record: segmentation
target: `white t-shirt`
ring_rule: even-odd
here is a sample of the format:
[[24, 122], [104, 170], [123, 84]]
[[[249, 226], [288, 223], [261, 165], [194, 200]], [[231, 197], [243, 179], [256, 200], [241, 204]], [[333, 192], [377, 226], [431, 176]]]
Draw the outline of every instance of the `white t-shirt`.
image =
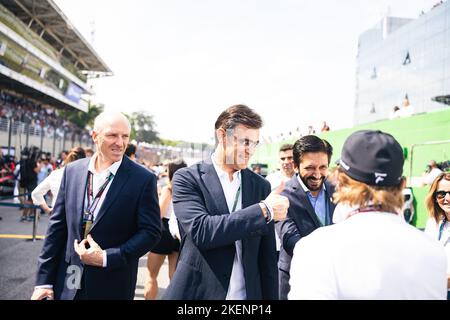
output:
[[295, 246], [290, 272], [291, 276], [290, 281], [291, 289], [288, 299], [432, 299], [446, 299], [447, 293], [446, 257], [442, 247], [419, 230], [409, 225], [400, 217], [391, 213], [377, 212], [367, 212], [356, 214], [337, 224], [317, 229], [308, 236], [301, 239]]
[[424, 176], [423, 180], [424, 184], [431, 185], [439, 174], [443, 172], [438, 168], [433, 168], [429, 173]]
[[446, 253], [447, 261], [447, 273], [450, 274], [450, 222], [447, 221], [443, 229], [442, 235], [440, 239], [438, 241], [439, 235], [439, 229], [442, 222], [438, 223], [437, 225], [434, 219], [435, 218], [431, 218], [427, 220], [426, 227], [424, 231], [424, 232], [428, 235], [433, 239], [437, 241], [442, 245], [443, 245]]

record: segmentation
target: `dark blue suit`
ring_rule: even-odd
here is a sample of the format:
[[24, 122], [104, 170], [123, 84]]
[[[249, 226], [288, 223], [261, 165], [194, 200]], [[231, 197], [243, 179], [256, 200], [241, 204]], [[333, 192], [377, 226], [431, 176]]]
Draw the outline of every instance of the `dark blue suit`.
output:
[[270, 192], [270, 184], [260, 176], [247, 169], [241, 170], [242, 192], [242, 209], [230, 214], [219, 178], [211, 161], [196, 164], [188, 168], [181, 169], [176, 172], [173, 179], [173, 200], [174, 210], [179, 222], [182, 239], [177, 268], [163, 299], [226, 299], [235, 253], [235, 241], [242, 240], [242, 257], [247, 299], [278, 299], [278, 279], [276, 263], [276, 253], [273, 222], [267, 224], [258, 203], [267, 197]]
[[[281, 246], [278, 265], [279, 271], [279, 295], [281, 300], [286, 300], [290, 287], [289, 283], [290, 275], [290, 266], [294, 248], [296, 243], [303, 237], [307, 236], [316, 229], [322, 226], [309, 200], [307, 195], [300, 184], [296, 174], [292, 179], [287, 182], [284, 190], [281, 194], [285, 196], [289, 199], [290, 205], [288, 211], [286, 220], [276, 224], [277, 230], [280, 236]], [[329, 214], [328, 221], [332, 221], [332, 217], [334, 212], [335, 206], [331, 199], [334, 192], [334, 187], [329, 183], [325, 181], [326, 191], [325, 199]]]
[[89, 159], [83, 159], [70, 164], [66, 167], [52, 216], [49, 221], [47, 233], [39, 261], [36, 285], [50, 284], [54, 286], [55, 299], [73, 299], [77, 290], [73, 288], [74, 270], [81, 270], [82, 278], [81, 284], [84, 299], [133, 299], [136, 284], [138, 263], [139, 258], [147, 252], [159, 241], [161, 224], [157, 194], [156, 177], [147, 170], [124, 156], [121, 164], [110, 186], [90, 233], [99, 246], [107, 252], [107, 268], [84, 266], [74, 248], [74, 239], [82, 240], [82, 214], [84, 206]]

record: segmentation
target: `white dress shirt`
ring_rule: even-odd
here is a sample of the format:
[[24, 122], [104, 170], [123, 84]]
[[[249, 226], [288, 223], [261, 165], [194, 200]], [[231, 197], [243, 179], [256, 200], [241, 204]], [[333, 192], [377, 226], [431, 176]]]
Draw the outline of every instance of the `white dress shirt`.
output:
[[[234, 259], [226, 300], [246, 300], [246, 292], [244, 272], [242, 260], [242, 241], [240, 240], [235, 241], [236, 253]], [[216, 162], [215, 159], [215, 153], [211, 157], [215, 169], [220, 181], [226, 200], [230, 214], [233, 214], [232, 210], [235, 201], [235, 197], [241, 183], [241, 172], [240, 170], [233, 173], [233, 180], [230, 181], [228, 173], [222, 170]], [[238, 199], [235, 211], [242, 210], [242, 187], [238, 195]]]
[[[98, 203], [93, 213], [94, 223], [95, 223], [98, 214], [107, 194], [117, 172], [122, 162], [122, 160], [115, 162], [108, 168], [100, 172], [96, 171], [95, 166], [95, 162], [98, 154], [96, 152], [91, 158], [89, 162], [88, 169], [93, 175], [93, 185], [92, 187], [94, 199], [97, 194], [102, 185], [103, 185], [111, 173], [114, 175], [108, 184], [100, 198]], [[107, 255], [105, 250], [103, 250], [103, 267], [107, 267]], [[85, 200], [86, 207], [88, 202], [87, 199], [88, 193], [86, 189]], [[91, 204], [93, 200], [91, 199]]]
[[443, 246], [446, 253], [447, 261], [447, 274], [450, 274], [450, 223], [448, 220], [443, 228], [442, 234], [439, 240], [439, 231], [440, 227], [443, 222], [441, 221], [438, 225], [433, 217], [427, 220], [426, 226], [424, 232], [428, 235], [433, 239], [439, 242]]
[[407, 224], [402, 217], [391, 213], [377, 212], [364, 212], [356, 214], [337, 224], [317, 229], [308, 236], [303, 238], [296, 244], [292, 260], [289, 299], [427, 299], [446, 299], [447, 291], [446, 259], [443, 248], [435, 241], [431, 240], [421, 231]]
[[42, 205], [46, 202], [44, 197], [50, 190], [53, 196], [51, 207], [53, 208], [56, 201], [59, 190], [61, 184], [62, 178], [64, 171], [64, 167], [53, 171], [33, 190], [32, 195], [33, 204], [38, 205]]

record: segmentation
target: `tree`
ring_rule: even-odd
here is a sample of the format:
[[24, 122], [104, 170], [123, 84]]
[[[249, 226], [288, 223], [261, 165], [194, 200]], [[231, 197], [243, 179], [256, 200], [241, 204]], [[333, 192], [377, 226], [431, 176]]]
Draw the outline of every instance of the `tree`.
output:
[[154, 121], [153, 116], [144, 111], [134, 112], [128, 117], [131, 125], [131, 140], [135, 140], [139, 142], [148, 142], [146, 143], [160, 142], [159, 134], [156, 130], [156, 125]]
[[80, 129], [84, 129], [88, 126], [93, 127], [94, 120], [104, 109], [104, 104], [94, 105], [89, 102], [88, 108], [88, 112], [78, 111], [72, 111], [65, 110], [59, 111], [59, 115], [63, 118], [66, 119], [80, 128]]

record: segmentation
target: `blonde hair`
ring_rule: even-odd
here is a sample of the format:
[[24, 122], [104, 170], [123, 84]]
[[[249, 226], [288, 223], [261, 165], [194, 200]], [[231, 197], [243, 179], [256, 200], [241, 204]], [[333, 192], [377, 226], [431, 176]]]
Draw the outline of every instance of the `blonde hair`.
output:
[[338, 186], [333, 196], [334, 201], [349, 205], [349, 206], [364, 207], [370, 204], [378, 207], [380, 211], [391, 212], [398, 212], [402, 207], [404, 201], [402, 191], [404, 183], [403, 179], [398, 185], [386, 187], [378, 186], [371, 186], [353, 179], [340, 170], [337, 178], [338, 182]]
[[439, 205], [436, 200], [436, 196], [435, 193], [438, 187], [439, 182], [445, 179], [445, 180], [450, 181], [450, 173], [440, 173], [435, 179], [432, 184], [431, 183], [430, 189], [425, 199], [425, 202], [429, 216], [435, 219], [436, 223], [439, 223], [441, 219], [445, 218], [445, 213]]

